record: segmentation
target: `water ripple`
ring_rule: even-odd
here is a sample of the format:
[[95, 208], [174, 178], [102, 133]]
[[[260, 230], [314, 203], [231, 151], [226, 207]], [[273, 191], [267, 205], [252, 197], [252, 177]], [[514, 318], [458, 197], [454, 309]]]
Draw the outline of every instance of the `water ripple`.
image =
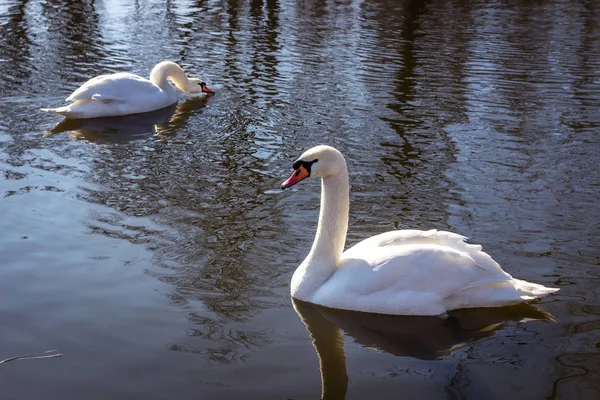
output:
[[[372, 353], [352, 343], [347, 357], [373, 373], [350, 375], [351, 388], [381, 387], [380, 392], [397, 394], [398, 381], [406, 393], [420, 393], [425, 379], [433, 397], [447, 396], [446, 387], [457, 395], [476, 398], [499, 397], [569, 397], [581, 386], [587, 395], [595, 392], [599, 291], [597, 202], [598, 192], [600, 65], [598, 9], [593, 2], [549, 2], [297, 0], [209, 1], [7, 1], [0, 6], [0, 201], [4, 211], [0, 289], [3, 294], [0, 349], [29, 353], [31, 346], [60, 346], [66, 355], [53, 373], [29, 370], [44, 391], [68, 398], [75, 390], [105, 398], [129, 395], [146, 398], [197, 397], [199, 384], [190, 371], [202, 371], [201, 393], [210, 398], [239, 398], [250, 392], [261, 398], [277, 396], [314, 398], [319, 392], [307, 383], [316, 365], [305, 358], [308, 335], [289, 306], [289, 276], [310, 248], [319, 209], [319, 185], [315, 181], [281, 194], [277, 186], [290, 174], [292, 161], [307, 148], [324, 142], [336, 146], [347, 156], [352, 187], [349, 243], [392, 228], [447, 228], [473, 237], [514, 276], [561, 287], [560, 294], [540, 304], [556, 316], [556, 324], [514, 324], [433, 364]], [[155, 63], [171, 58], [217, 91], [212, 97], [183, 96], [177, 106], [146, 115], [83, 121], [65, 121], [37, 109], [60, 104], [82, 82], [103, 72], [130, 71], [147, 77]], [[12, 396], [24, 377], [9, 369], [0, 381]], [[269, 388], [257, 387], [256, 371], [281, 374]], [[44, 397], [32, 385], [19, 385], [21, 397]], [[91, 361], [112, 367], [102, 374], [79, 367]], [[299, 360], [288, 376], [282, 358]]]

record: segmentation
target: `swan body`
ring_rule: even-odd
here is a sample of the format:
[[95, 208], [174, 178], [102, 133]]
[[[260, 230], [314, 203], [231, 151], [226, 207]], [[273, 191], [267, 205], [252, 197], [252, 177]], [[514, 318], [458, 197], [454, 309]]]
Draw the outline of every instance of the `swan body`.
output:
[[42, 111], [58, 113], [69, 118], [90, 118], [125, 115], [143, 113], [158, 110], [170, 106], [178, 101], [178, 95], [176, 90], [166, 79], [171, 79], [177, 88], [188, 93], [214, 93], [205, 83], [199, 79], [187, 77], [181, 67], [172, 61], [163, 61], [154, 67], [148, 79], [129, 73], [118, 73], [98, 76], [89, 80], [73, 92], [66, 100], [73, 103], [62, 107], [41, 109]]
[[544, 296], [559, 290], [513, 278], [478, 245], [466, 244], [465, 237], [455, 233], [433, 230], [403, 230], [386, 232], [366, 239], [343, 252], [348, 224], [349, 198], [349, 184], [346, 163], [341, 153], [331, 146], [317, 146], [304, 153], [294, 164], [294, 174], [281, 185], [283, 190], [310, 176], [322, 177], [321, 207], [317, 232], [310, 253], [293, 274], [291, 282], [291, 296], [297, 299], [333, 308], [383, 314], [402, 315], [438, 315], [454, 309], [480, 307], [499, 307], [527, 301]]

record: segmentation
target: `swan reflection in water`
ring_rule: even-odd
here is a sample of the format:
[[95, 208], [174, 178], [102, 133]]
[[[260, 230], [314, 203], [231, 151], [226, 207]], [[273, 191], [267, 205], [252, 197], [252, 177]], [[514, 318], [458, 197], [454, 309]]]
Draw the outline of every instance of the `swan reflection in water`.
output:
[[320, 363], [323, 399], [344, 399], [347, 391], [348, 380], [342, 330], [359, 344], [399, 356], [411, 357], [426, 360], [433, 360], [447, 355], [477, 340], [492, 336], [496, 330], [503, 328], [508, 321], [522, 322], [534, 320], [555, 321], [550, 314], [533, 305], [525, 304], [496, 308], [477, 308], [454, 310], [442, 316], [396, 316], [332, 309], [297, 300], [292, 298], [293, 306], [311, 335]]
[[113, 117], [108, 117], [85, 119], [73, 119], [65, 118], [52, 129], [44, 132], [44, 137], [68, 131], [71, 138], [102, 143], [124, 143], [145, 138], [150, 135], [167, 136], [175, 134], [180, 127], [185, 123], [193, 111], [203, 108], [208, 101], [208, 97], [191, 97], [175, 105], [152, 112]]

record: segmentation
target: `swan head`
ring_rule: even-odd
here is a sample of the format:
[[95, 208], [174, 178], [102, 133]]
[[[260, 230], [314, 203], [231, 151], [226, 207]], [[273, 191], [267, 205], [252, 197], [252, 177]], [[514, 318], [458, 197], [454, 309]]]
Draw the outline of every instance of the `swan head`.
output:
[[188, 88], [187, 92], [191, 94], [200, 93], [202, 93], [201, 92], [214, 94], [215, 92], [207, 86], [205, 82], [200, 79], [194, 78], [189, 78], [188, 81]]
[[301, 155], [293, 164], [294, 173], [281, 185], [281, 189], [286, 189], [309, 177], [319, 177], [323, 178], [338, 174], [342, 168], [345, 168], [345, 160], [341, 153], [336, 149], [330, 146], [324, 145], [319, 145], [308, 150]]

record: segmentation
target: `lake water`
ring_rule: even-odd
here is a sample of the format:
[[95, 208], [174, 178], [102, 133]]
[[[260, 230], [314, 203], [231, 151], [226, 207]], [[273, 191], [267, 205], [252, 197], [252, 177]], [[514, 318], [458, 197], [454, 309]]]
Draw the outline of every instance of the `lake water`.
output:
[[[364, 1], [270, 0], [184, 1], [0, 0], [0, 359], [57, 349], [62, 358], [14, 361], [0, 365], [1, 399], [312, 399], [369, 399], [596, 399], [600, 397], [600, 9], [594, 1]], [[327, 310], [289, 299], [290, 276], [309, 250], [316, 228], [321, 187], [315, 179], [283, 192], [277, 188], [291, 174], [291, 164], [304, 150], [321, 143], [333, 145], [347, 156], [352, 187], [348, 245], [377, 233], [399, 228], [444, 229], [462, 233], [483, 246], [511, 275], [562, 289], [532, 306], [495, 310], [457, 311], [448, 318], [388, 317]], [[217, 94], [210, 97], [183, 96], [178, 106], [148, 115], [80, 122], [41, 112], [38, 108], [59, 106], [85, 80], [102, 73], [129, 71], [145, 76], [162, 59], [174, 60], [193, 76], [202, 77]]]

